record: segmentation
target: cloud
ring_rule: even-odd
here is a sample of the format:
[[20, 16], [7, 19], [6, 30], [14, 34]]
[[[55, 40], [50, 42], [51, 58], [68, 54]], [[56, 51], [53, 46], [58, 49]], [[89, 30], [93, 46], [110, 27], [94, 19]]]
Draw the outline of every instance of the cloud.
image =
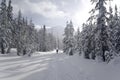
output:
[[[56, 26], [64, 26], [65, 28], [66, 24], [67, 19], [68, 20], [72, 20], [75, 28], [80, 27], [80, 30], [82, 25], [87, 20], [90, 15], [88, 12], [95, 6], [93, 4], [92, 6], [90, 0], [12, 0], [13, 5], [14, 13], [17, 14], [19, 9], [22, 11], [23, 15], [23, 16], [27, 17], [26, 16], [31, 19], [32, 18], [35, 24], [38, 28], [42, 25], [44, 25], [44, 24], [51, 27]], [[118, 10], [120, 6], [119, 0], [113, 0], [115, 1], [111, 2], [112, 7], [114, 8], [115, 3], [116, 4], [118, 5]], [[109, 8], [109, 3], [107, 0], [108, 4], [107, 4]]]
[[59, 10], [57, 6], [51, 2], [49, 1], [40, 1], [36, 3], [32, 2], [28, 0], [24, 0], [22, 5], [21, 4], [19, 5], [17, 4], [16, 6], [14, 3], [15, 10], [16, 12], [17, 8], [19, 8], [21, 5], [22, 7], [21, 8], [22, 8], [22, 12], [25, 13], [29, 13], [38, 14], [43, 16], [47, 18], [53, 18], [51, 19], [58, 18], [62, 18], [68, 15], [68, 14], [61, 10]]
[[89, 10], [86, 8], [90, 7], [88, 6], [88, 2], [91, 2], [88, 0], [19, 0], [21, 1], [17, 0], [12, 0], [14, 9], [14, 12], [16, 15], [19, 9], [22, 11], [23, 15], [28, 17], [32, 18], [35, 23], [36, 26], [39, 27], [41, 27], [37, 25], [44, 25], [44, 24], [48, 26], [54, 26], [58, 25], [61, 26], [65, 26], [67, 20], [73, 20], [74, 26], [76, 27], [81, 26], [81, 24], [87, 19], [84, 17], [87, 17], [88, 13]]

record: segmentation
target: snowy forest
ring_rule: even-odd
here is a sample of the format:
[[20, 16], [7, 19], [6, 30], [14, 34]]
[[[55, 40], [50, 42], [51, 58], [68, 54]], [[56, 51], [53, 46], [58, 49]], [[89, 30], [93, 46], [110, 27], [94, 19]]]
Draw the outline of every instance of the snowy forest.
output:
[[23, 16], [22, 17], [22, 13], [19, 9], [18, 15], [17, 17], [13, 17], [14, 14], [13, 13], [12, 1], [10, 0], [9, 1], [7, 6], [6, 1], [7, 0], [2, 0], [1, 4], [0, 7], [1, 5], [0, 12], [0, 48], [1, 54], [9, 54], [11, 48], [16, 48], [17, 50], [17, 54], [18, 56], [27, 54], [29, 55], [34, 52], [37, 51], [49, 51], [55, 49], [57, 45], [56, 44], [56, 40], [55, 36], [51, 33], [48, 33], [45, 25], [42, 26], [40, 30], [35, 29], [34, 22], [33, 24], [32, 20], [29, 20]]
[[72, 22], [68, 23], [70, 24], [67, 23], [65, 30], [65, 36], [63, 41], [64, 43], [64, 52], [70, 55], [73, 55], [74, 51], [77, 51], [81, 56], [82, 54], [84, 58], [89, 59], [97, 60], [105, 62], [109, 62], [112, 59], [119, 56], [120, 54], [120, 17], [119, 12], [116, 4], [114, 10], [110, 5], [108, 10], [107, 11], [106, 4], [107, 6], [107, 1], [105, 0], [101, 0], [95, 1], [97, 0], [91, 0], [92, 4], [95, 4], [95, 8], [93, 9], [89, 12], [91, 15], [88, 19], [86, 23], [83, 23], [82, 27], [82, 31], [80, 31], [78, 27], [77, 32], [74, 32], [74, 28]]
[[[118, 4], [113, 6], [113, 1], [120, 2], [117, 0], [21, 0], [21, 3], [14, 0], [0, 0], [0, 80], [120, 80], [120, 22], [120, 9]], [[85, 13], [78, 18], [78, 15], [76, 19], [81, 20], [81, 26], [76, 26], [74, 23], [79, 21], [73, 19], [72, 9], [80, 10], [73, 6], [79, 7], [82, 13], [86, 8], [88, 1], [92, 4], [89, 5], [94, 6], [88, 11], [89, 17], [83, 22], [86, 15]], [[71, 15], [63, 13], [68, 11], [71, 10]], [[66, 15], [69, 15], [70, 18], [64, 19], [62, 18], [66, 18]], [[18, 9], [20, 6], [25, 9]], [[28, 16], [25, 15], [25, 10], [26, 10]], [[34, 15], [33, 19], [30, 14]], [[65, 7], [66, 4], [69, 7]], [[30, 13], [30, 9], [33, 11]], [[62, 24], [63, 21], [65, 25]], [[57, 24], [57, 29], [55, 28]], [[76, 4], [79, 3], [79, 6]], [[39, 23], [39, 25], [36, 24]], [[39, 13], [39, 18], [38, 16]]]
[[[82, 27], [82, 31], [79, 30], [79, 27], [75, 32], [72, 21], [68, 21], [66, 24], [66, 28], [65, 28], [63, 36], [64, 36], [63, 43], [63, 51], [67, 54], [72, 55], [77, 52], [81, 55], [82, 54], [84, 58], [89, 59], [98, 59], [103, 61], [104, 62], [108, 62], [115, 57], [119, 56], [120, 48], [120, 17], [119, 12], [116, 4], [114, 10], [110, 5], [108, 10], [107, 11], [106, 5], [107, 5], [105, 0], [99, 0], [97, 1], [91, 0], [92, 4], [96, 4], [94, 9], [93, 9], [89, 12], [91, 15], [88, 19], [86, 23], [83, 23]], [[18, 56], [27, 54], [29, 55], [34, 52], [37, 51], [50, 51], [55, 49], [59, 47], [58, 43], [58, 39], [51, 33], [48, 33], [45, 25], [42, 26], [40, 30], [35, 29], [35, 26], [31, 19], [29, 20], [23, 16], [22, 17], [22, 13], [19, 9], [18, 16], [16, 17], [14, 17], [13, 11], [12, 2], [13, 1], [9, 0], [8, 5], [6, 4], [6, 0], [2, 0], [1, 5], [0, 14], [0, 48], [1, 54], [9, 54], [11, 48], [16, 48], [17, 50], [17, 54]]]

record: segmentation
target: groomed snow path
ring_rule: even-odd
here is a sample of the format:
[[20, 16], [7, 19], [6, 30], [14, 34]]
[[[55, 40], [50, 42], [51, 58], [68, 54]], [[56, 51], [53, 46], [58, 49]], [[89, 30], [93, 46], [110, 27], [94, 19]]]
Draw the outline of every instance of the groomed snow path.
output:
[[86, 60], [79, 57], [81, 56], [76, 55], [74, 56], [70, 56], [66, 55], [63, 53], [56, 54], [55, 51], [54, 52], [42, 53], [43, 52], [36, 53], [32, 56], [30, 57], [26, 56], [22, 57], [14, 56], [0, 55], [0, 80], [120, 80], [120, 66], [115, 66], [107, 64], [102, 63], [98, 63], [94, 61], [90, 60]]
[[0, 59], [0, 80], [91, 80], [86, 78], [88, 77], [86, 76], [85, 75], [79, 68], [74, 65], [69, 62], [70, 57], [66, 55], [61, 53], [57, 54], [54, 52], [49, 53], [51, 54], [37, 53], [40, 54], [45, 54], [43, 55], [37, 55], [30, 57], [18, 57], [10, 56], [12, 57], [5, 56], [1, 56]]

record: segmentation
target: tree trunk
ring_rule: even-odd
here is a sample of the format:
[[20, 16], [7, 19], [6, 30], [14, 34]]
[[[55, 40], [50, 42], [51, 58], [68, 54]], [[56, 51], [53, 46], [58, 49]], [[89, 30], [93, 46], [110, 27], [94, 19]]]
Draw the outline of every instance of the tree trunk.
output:
[[73, 55], [73, 50], [71, 49], [69, 53], [70, 56]]
[[1, 47], [0, 45], [1, 49], [1, 54], [5, 54], [5, 51], [3, 42], [1, 42]]
[[23, 55], [26, 55], [26, 49], [23, 50]]
[[21, 48], [17, 47], [17, 55], [20, 56], [20, 49]]
[[8, 53], [6, 54], [10, 53], [11, 47], [9, 46], [6, 53]]
[[104, 63], [106, 60], [105, 55], [105, 51], [107, 51], [106, 47], [104, 45], [102, 48], [103, 52], [102, 56], [103, 60]]

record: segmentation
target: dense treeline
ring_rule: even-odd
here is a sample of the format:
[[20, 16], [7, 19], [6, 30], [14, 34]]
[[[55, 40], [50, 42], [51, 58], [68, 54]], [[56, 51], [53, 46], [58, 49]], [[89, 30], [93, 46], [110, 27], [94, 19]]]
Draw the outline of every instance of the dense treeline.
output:
[[56, 40], [52, 33], [47, 33], [46, 26], [44, 25], [40, 30], [36, 30], [35, 27], [35, 26], [32, 21], [33, 20], [29, 20], [26, 18], [24, 18], [20, 10], [18, 13], [18, 16], [16, 17], [14, 17], [12, 3], [11, 5], [11, 0], [9, 0], [8, 5], [5, 3], [7, 3], [6, 0], [2, 0], [0, 6], [0, 52], [3, 54], [10, 53], [11, 48], [16, 48], [17, 50], [17, 55], [22, 55], [29, 54], [29, 55], [35, 51], [47, 51], [52, 50], [56, 48]]
[[[96, 4], [94, 10], [93, 8], [90, 12], [91, 15], [86, 23], [84, 23], [82, 27], [82, 31], [80, 33], [79, 28], [77, 31], [75, 35], [74, 34], [74, 50], [72, 51], [76, 51], [76, 49], [79, 53], [79, 54], [84, 56], [84, 58], [89, 59], [94, 59], [105, 62], [109, 62], [112, 59], [118, 56], [119, 56], [120, 52], [120, 17], [119, 12], [116, 5], [115, 4], [115, 9], [110, 6], [109, 7], [109, 10], [106, 9], [106, 5], [108, 6], [107, 4], [106, 4], [107, 0], [92, 0], [90, 1], [94, 4]], [[63, 41], [65, 46], [69, 46], [68, 47], [64, 47], [65, 51], [69, 51], [71, 45], [67, 45], [73, 43], [73, 42], [68, 42], [69, 40], [70, 39], [66, 37], [67, 35], [63, 38], [66, 39]], [[67, 32], [65, 28], [65, 33]], [[70, 31], [69, 29], [68, 31]]]

